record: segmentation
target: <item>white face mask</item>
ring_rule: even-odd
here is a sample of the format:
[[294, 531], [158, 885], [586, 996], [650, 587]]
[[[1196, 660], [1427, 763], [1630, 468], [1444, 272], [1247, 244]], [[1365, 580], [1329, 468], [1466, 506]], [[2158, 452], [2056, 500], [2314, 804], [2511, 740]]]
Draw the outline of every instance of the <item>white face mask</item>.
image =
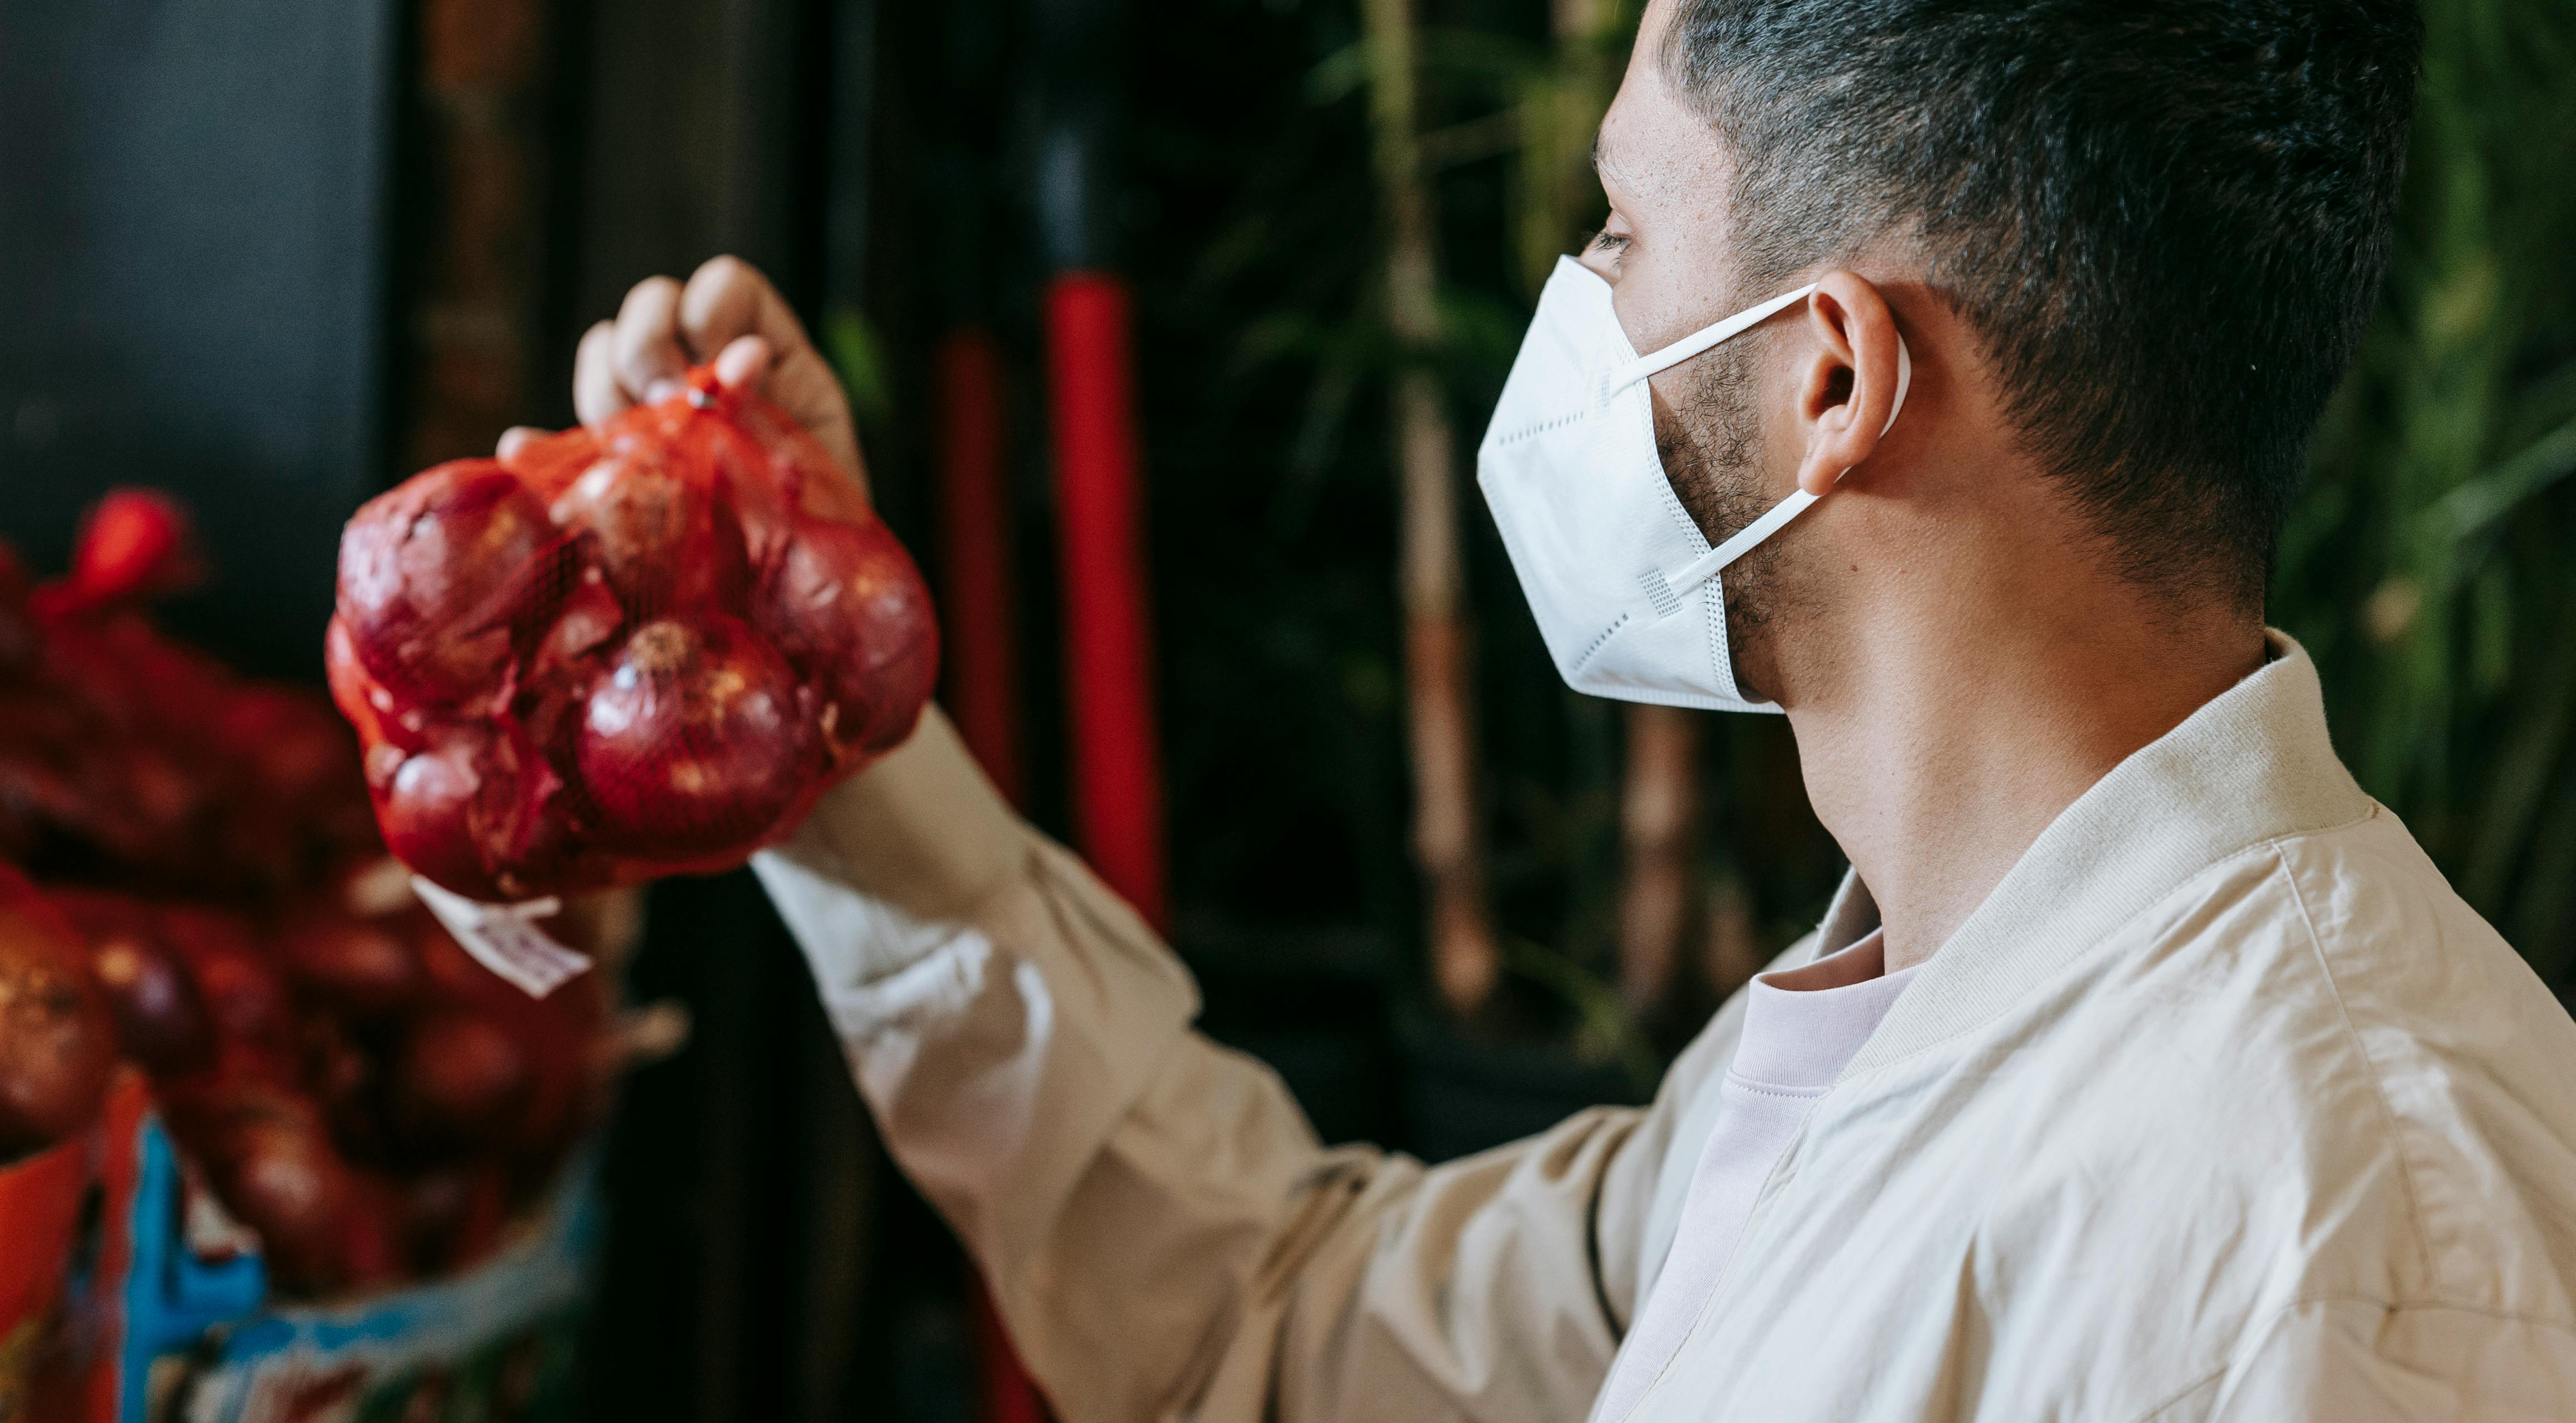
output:
[[[1778, 711], [1776, 703], [1749, 700], [1733, 678], [1720, 572], [1813, 503], [1817, 496], [1795, 492], [1713, 550], [1673, 492], [1658, 455], [1647, 378], [1733, 337], [1808, 296], [1813, 285], [1783, 294], [1643, 357], [1636, 355], [1614, 311], [1610, 284], [1572, 258], [1562, 258], [1547, 284], [1479, 451], [1479, 481], [1558, 671], [1575, 691], [1632, 701], [1717, 710]], [[1900, 336], [1891, 428], [1910, 381], [1910, 357]]]

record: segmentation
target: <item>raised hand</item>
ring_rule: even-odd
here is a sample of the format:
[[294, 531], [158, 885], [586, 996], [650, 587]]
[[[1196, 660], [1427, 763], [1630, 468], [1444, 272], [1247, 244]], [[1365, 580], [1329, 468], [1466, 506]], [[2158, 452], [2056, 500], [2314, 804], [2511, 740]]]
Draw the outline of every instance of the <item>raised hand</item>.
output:
[[[616, 317], [591, 326], [578, 346], [574, 375], [575, 408], [584, 424], [597, 425], [625, 408], [669, 394], [692, 365], [714, 361], [719, 380], [729, 387], [752, 386], [781, 407], [819, 440], [835, 462], [864, 487], [865, 479], [850, 412], [838, 379], [788, 305], [762, 273], [737, 257], [719, 256], [701, 265], [684, 284], [662, 275], [639, 282], [627, 295]], [[504, 434], [500, 447], [505, 454], [538, 432], [522, 428]]]

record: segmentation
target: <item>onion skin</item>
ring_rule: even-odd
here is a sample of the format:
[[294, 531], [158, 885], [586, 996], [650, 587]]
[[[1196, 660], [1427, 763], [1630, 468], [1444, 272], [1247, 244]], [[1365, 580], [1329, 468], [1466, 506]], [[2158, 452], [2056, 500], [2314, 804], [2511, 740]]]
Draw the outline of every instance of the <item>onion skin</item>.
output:
[[488, 1016], [465, 1009], [441, 1009], [416, 1019], [392, 1067], [389, 1097], [394, 1119], [415, 1149], [439, 1154], [488, 1146], [505, 1141], [530, 1090], [530, 1069], [526, 1052], [509, 1031]]
[[508, 1184], [500, 1171], [488, 1165], [445, 1167], [415, 1176], [401, 1186], [400, 1210], [404, 1244], [412, 1269], [425, 1276], [463, 1269], [488, 1256], [501, 1241], [508, 1214]]
[[270, 804], [281, 804], [314, 815], [353, 801], [355, 756], [348, 728], [332, 715], [332, 707], [298, 689], [252, 686], [238, 689], [215, 713], [211, 731], [227, 760], [237, 765], [246, 792]]
[[736, 605], [749, 581], [743, 534], [724, 490], [680, 474], [665, 454], [630, 439], [586, 471], [550, 506], [550, 516], [559, 525], [588, 531], [597, 565], [623, 605], [637, 618]]
[[816, 688], [833, 713], [835, 738], [869, 755], [890, 749], [908, 736], [933, 687], [937, 662], [936, 623], [927, 587], [910, 555], [880, 521], [852, 524], [802, 519], [764, 583], [755, 626]]
[[258, 938], [247, 923], [231, 914], [192, 906], [166, 906], [159, 914], [167, 939], [185, 963], [204, 1000], [219, 1048], [238, 1047], [265, 1061], [288, 1061], [295, 1048], [294, 1016], [285, 982], [263, 951]]
[[344, 532], [339, 559], [337, 615], [345, 625], [360, 664], [397, 695], [450, 704], [490, 691], [512, 656], [505, 599], [556, 536], [542, 503], [494, 460], [463, 460], [436, 467], [362, 507]]
[[0, 908], [0, 1163], [77, 1134], [96, 1118], [115, 1060], [114, 1032], [108, 1014], [87, 981], [74, 946], [21, 909]]
[[417, 712], [403, 716], [400, 702], [368, 672], [358, 658], [353, 637], [344, 621], [335, 615], [326, 626], [324, 669], [334, 704], [359, 735], [371, 789], [380, 778], [378, 764], [384, 763], [387, 772], [403, 758], [398, 753], [387, 762], [376, 753], [389, 747], [401, 752], [418, 751], [429, 743], [420, 728], [426, 723]]
[[110, 1009], [122, 1050], [155, 1077], [178, 1076], [210, 1066], [214, 1059], [214, 1033], [203, 997], [177, 957], [144, 933], [120, 932], [101, 937], [92, 953], [92, 975]]
[[602, 457], [602, 443], [589, 427], [577, 426], [531, 439], [521, 444], [500, 464], [528, 485], [540, 499], [550, 501], [560, 496], [584, 472]]
[[484, 860], [474, 830], [476, 803], [483, 790], [475, 742], [462, 737], [398, 762], [378, 803], [378, 823], [388, 850], [415, 871], [457, 893], [490, 903], [504, 897], [498, 881]]
[[407, 1007], [418, 992], [421, 976], [419, 961], [406, 939], [382, 926], [362, 920], [334, 915], [312, 917], [287, 927], [278, 938], [279, 959], [297, 986], [334, 1010], [360, 1017], [382, 1016]]
[[595, 567], [583, 567], [575, 576], [574, 584], [550, 624], [541, 632], [529, 661], [531, 680], [543, 682], [569, 679], [579, 684], [596, 672], [598, 658], [615, 642], [626, 625], [627, 617], [605, 574]]
[[499, 1000], [498, 994], [518, 992], [500, 981], [465, 952], [425, 909], [407, 917], [415, 950], [422, 966], [428, 1004], [446, 1006], [479, 1006]]
[[811, 789], [823, 766], [821, 736], [786, 662], [732, 619], [709, 616], [692, 625], [664, 619], [637, 629], [590, 695], [576, 741], [577, 763], [586, 794], [599, 813], [598, 833], [604, 845], [673, 858], [710, 855], [755, 842]]
[[322, 1114], [336, 1149], [352, 1160], [382, 1163], [392, 1154], [385, 1102], [385, 1032], [381, 1024], [368, 1023], [363, 1031], [350, 1021], [319, 1011], [306, 1016], [300, 1024], [301, 1046], [297, 1084], [311, 1095]]
[[228, 1071], [171, 1093], [167, 1102], [172, 1129], [201, 1168], [228, 1211], [260, 1236], [263, 1256], [272, 1275], [291, 1292], [312, 1297], [383, 1280], [390, 1275], [394, 1256], [381, 1219], [372, 1224], [369, 1186], [332, 1145], [321, 1111], [310, 1098], [278, 1081], [255, 1073]]
[[45, 896], [71, 925], [87, 948], [90, 978], [110, 1015], [120, 1050], [156, 1077], [185, 1075], [211, 1065], [215, 1056], [214, 1029], [202, 993], [161, 925], [158, 910], [149, 902], [107, 891], [49, 887]]
[[260, 1235], [265, 1256], [282, 1280], [308, 1292], [318, 1293], [341, 1287], [351, 1273], [340, 1257], [339, 1221], [352, 1207], [346, 1170], [320, 1130], [282, 1123], [250, 1122], [235, 1126], [210, 1169], [231, 1211]]
[[290, 892], [348, 855], [369, 848], [374, 836], [356, 744], [329, 702], [298, 689], [249, 684], [213, 709], [205, 732], [222, 772], [211, 834], [226, 846], [241, 878], [274, 893]]

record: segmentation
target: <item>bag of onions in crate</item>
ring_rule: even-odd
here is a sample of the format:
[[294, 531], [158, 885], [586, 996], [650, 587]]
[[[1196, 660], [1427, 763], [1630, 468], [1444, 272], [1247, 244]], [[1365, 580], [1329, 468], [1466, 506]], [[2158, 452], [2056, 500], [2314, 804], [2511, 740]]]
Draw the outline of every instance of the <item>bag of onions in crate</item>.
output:
[[79, 1214], [91, 1179], [92, 1131], [114, 1067], [114, 1040], [107, 1012], [85, 979], [78, 937], [15, 870], [0, 864], [0, 1423], [43, 1417], [29, 1391], [57, 1348], [62, 1296], [75, 1252]]
[[702, 367], [679, 395], [520, 447], [507, 459], [467, 459], [434, 467], [361, 508], [345, 532], [326, 654], [333, 694], [364, 742], [368, 784], [387, 846], [424, 878], [471, 900], [499, 903], [735, 865], [793, 828], [824, 789], [902, 742], [929, 696], [937, 637], [926, 590], [912, 560], [816, 442], [758, 394], [724, 388]]
[[115, 1062], [116, 1044], [109, 1014], [84, 973], [82, 942], [74, 930], [25, 878], [12, 867], [0, 865], [0, 1165], [78, 1135], [95, 1119]]

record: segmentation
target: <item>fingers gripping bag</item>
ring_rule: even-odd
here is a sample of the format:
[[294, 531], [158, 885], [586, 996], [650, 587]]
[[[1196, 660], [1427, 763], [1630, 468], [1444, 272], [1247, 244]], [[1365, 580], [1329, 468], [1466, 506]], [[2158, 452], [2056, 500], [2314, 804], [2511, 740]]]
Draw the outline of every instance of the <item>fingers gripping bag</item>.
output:
[[758, 394], [723, 388], [701, 367], [678, 395], [524, 445], [509, 457], [439, 464], [359, 509], [344, 533], [326, 658], [334, 699], [359, 732], [371, 798], [388, 848], [422, 877], [472, 902], [512, 902], [733, 866], [793, 829], [823, 791], [904, 741], [931, 692], [938, 648], [929, 596], [914, 562], [816, 442]]

